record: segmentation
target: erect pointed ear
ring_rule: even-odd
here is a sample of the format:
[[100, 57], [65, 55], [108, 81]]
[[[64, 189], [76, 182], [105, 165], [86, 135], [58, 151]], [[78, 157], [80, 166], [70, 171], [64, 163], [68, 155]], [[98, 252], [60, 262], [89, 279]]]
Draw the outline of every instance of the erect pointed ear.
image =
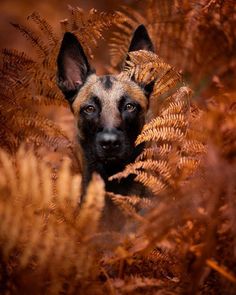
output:
[[[128, 53], [133, 51], [144, 50], [154, 52], [154, 47], [152, 42], [147, 31], [146, 27], [143, 25], [139, 25], [134, 32], [131, 41], [128, 51]], [[154, 84], [154, 81], [144, 86], [142, 85], [145, 95], [146, 95], [148, 99], [152, 92]], [[129, 59], [129, 56], [127, 56], [124, 64], [124, 66]]]
[[66, 32], [64, 35], [58, 56], [57, 61], [58, 72], [57, 73], [57, 82], [58, 86], [64, 94], [66, 98], [71, 104], [74, 96], [80, 88], [84, 83], [88, 75], [92, 72], [86, 56], [82, 47], [76, 36], [70, 32]]
[[151, 40], [149, 36], [146, 27], [143, 25], [141, 25], [137, 27], [137, 28], [134, 32], [128, 51], [128, 52], [140, 50], [145, 50], [154, 52], [154, 47]]

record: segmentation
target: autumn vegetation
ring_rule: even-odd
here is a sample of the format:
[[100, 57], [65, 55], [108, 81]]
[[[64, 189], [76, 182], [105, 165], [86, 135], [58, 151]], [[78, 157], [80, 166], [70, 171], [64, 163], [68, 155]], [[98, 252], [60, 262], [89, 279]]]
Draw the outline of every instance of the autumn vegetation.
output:
[[[2, 49], [0, 65], [0, 271], [0, 294], [219, 294], [236, 294], [236, 89], [235, 85], [236, 69], [236, 0], [223, 1], [219, 0], [184, 1], [176, 0], [161, 1], [147, 0], [121, 7], [114, 11], [85, 10], [69, 6], [65, 18], [60, 23], [61, 35], [55, 32], [49, 20], [38, 12], [34, 12], [22, 23], [11, 23], [14, 28], [27, 40], [33, 55], [14, 49]], [[69, 107], [56, 85], [56, 59], [64, 31], [71, 31], [77, 36], [93, 63], [101, 63], [99, 53], [105, 44], [110, 54], [110, 63], [102, 62], [101, 72], [119, 73], [133, 32], [140, 23], [146, 26], [154, 43], [156, 54], [142, 50], [129, 53], [129, 59], [121, 74], [145, 85], [153, 84], [145, 125], [135, 144], [145, 143], [145, 148], [135, 161], [110, 179], [122, 179], [133, 173], [136, 183], [142, 183], [147, 189], [148, 195], [119, 195], [106, 191], [101, 177], [95, 173], [81, 202], [81, 193], [83, 168], [80, 150], [76, 140], [76, 133]], [[109, 222], [109, 212], [106, 205], [109, 200], [115, 204], [124, 224], [116, 231]]]

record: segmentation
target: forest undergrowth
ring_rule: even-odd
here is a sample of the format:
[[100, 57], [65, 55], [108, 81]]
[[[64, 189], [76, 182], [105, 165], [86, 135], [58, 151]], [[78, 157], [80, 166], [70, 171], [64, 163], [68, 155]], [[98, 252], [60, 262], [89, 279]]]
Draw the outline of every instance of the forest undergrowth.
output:
[[[60, 22], [61, 35], [56, 34], [49, 21], [34, 11], [23, 24], [12, 23], [33, 50], [32, 56], [14, 48], [2, 50], [0, 66], [0, 251], [0, 294], [7, 294], [232, 294], [236, 292], [236, 91], [235, 83], [236, 71], [236, 2], [219, 0], [183, 1], [177, 0], [159, 1], [150, 0], [121, 8], [114, 12], [84, 11], [77, 7], [68, 7], [66, 18]], [[156, 54], [143, 50], [131, 52], [122, 74], [143, 85], [153, 84], [149, 110], [146, 117], [146, 123], [135, 144], [145, 143], [145, 148], [135, 161], [110, 179], [121, 179], [133, 174], [137, 183], [142, 183], [150, 192], [150, 197], [139, 195], [119, 195], [106, 191], [100, 175], [94, 174], [81, 203], [81, 194], [83, 166], [80, 148], [76, 142], [76, 133], [69, 107], [56, 85], [56, 59], [64, 32], [69, 31], [76, 35], [93, 63], [99, 61], [100, 39], [105, 38], [106, 50], [110, 52], [110, 64], [103, 64], [102, 71], [114, 74], [119, 72], [128, 48], [133, 31], [140, 24], [146, 25], [154, 44]], [[104, 217], [107, 213], [106, 200], [112, 201], [117, 207], [125, 223], [120, 231], [112, 230]]]

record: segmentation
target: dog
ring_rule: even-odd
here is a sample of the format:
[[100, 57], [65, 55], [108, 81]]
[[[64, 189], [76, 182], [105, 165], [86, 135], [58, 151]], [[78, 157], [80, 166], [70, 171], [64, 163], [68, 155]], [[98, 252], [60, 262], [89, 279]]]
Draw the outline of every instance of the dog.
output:
[[[78, 130], [78, 141], [83, 153], [84, 164], [83, 173], [83, 183], [84, 191], [91, 178], [92, 172], [97, 172], [104, 180], [107, 191], [122, 194], [134, 194], [143, 189], [139, 185], [132, 186], [133, 175], [119, 183], [116, 181], [109, 181], [108, 178], [112, 175], [123, 170], [126, 165], [134, 161], [142, 150], [142, 146], [135, 147], [135, 140], [140, 133], [145, 123], [145, 118], [148, 108], [148, 97], [150, 94], [145, 87], [134, 82], [133, 80], [121, 75], [109, 75], [97, 76], [94, 70], [91, 66], [80, 43], [74, 34], [66, 32], [62, 41], [57, 60], [57, 84], [60, 89], [69, 103], [75, 118]], [[140, 25], [134, 32], [131, 41], [128, 52], [140, 50], [145, 50], [154, 51], [152, 42], [144, 25]]]

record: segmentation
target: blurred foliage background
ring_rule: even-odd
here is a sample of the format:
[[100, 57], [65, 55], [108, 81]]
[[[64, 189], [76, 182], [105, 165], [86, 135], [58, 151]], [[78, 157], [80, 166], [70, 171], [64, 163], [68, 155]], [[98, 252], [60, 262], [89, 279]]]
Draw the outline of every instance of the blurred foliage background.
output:
[[[46, 294], [45, 290], [52, 288], [47, 294], [156, 294], [230, 294], [235, 295], [236, 277], [236, 183], [236, 94], [235, 90], [236, 56], [236, 0], [227, 0], [105, 1], [15, 1], [1, 0], [0, 5], [0, 48], [12, 48], [1, 52], [0, 141], [2, 149], [0, 153], [0, 190], [1, 194], [0, 203], [0, 294], [19, 294], [17, 287], [25, 290], [24, 294]], [[153, 97], [156, 118], [147, 124], [139, 138], [140, 142], [154, 141], [154, 145], [143, 153], [141, 158], [116, 177], [125, 177], [130, 173], [135, 173], [146, 186], [154, 190], [155, 197], [152, 201], [138, 196], [123, 196], [106, 193], [101, 179], [97, 175], [93, 178], [79, 215], [77, 206], [80, 198], [81, 175], [71, 171], [71, 162], [75, 163], [75, 137], [74, 118], [55, 82], [56, 58], [62, 34], [60, 22], [68, 17], [70, 27], [76, 17], [79, 24], [92, 8], [107, 12], [120, 10], [121, 19], [114, 19], [112, 14], [106, 18], [117, 27], [104, 26], [102, 14], [86, 20], [82, 30], [90, 28], [89, 35], [81, 35], [79, 25], [75, 30], [83, 45], [87, 45], [95, 57], [92, 63], [100, 74], [110, 71], [115, 73], [126, 52], [133, 31], [141, 22], [146, 25], [159, 55], [164, 61], [155, 55], [140, 52], [130, 56], [131, 62], [125, 73], [131, 77], [135, 73], [137, 81], [146, 83], [150, 69], [154, 70], [155, 89]], [[111, 198], [127, 219], [127, 228], [119, 232], [109, 232], [100, 228], [106, 198]], [[53, 28], [57, 35], [53, 41], [47, 26], [40, 33], [40, 20], [36, 36], [31, 30], [32, 22], [37, 24], [37, 14], [32, 14], [36, 10]], [[68, 4], [83, 8], [84, 12], [73, 10], [69, 18]], [[65, 148], [65, 156], [58, 155], [60, 165], [55, 158], [60, 147]], [[92, 37], [98, 41], [96, 51], [89, 42]], [[21, 147], [22, 142], [32, 148], [36, 155]], [[170, 180], [170, 186], [162, 186], [161, 177]], [[193, 100], [189, 103], [190, 91], [187, 85], [193, 90]], [[27, 28], [29, 35], [22, 33], [22, 23]], [[114, 51], [110, 63], [109, 44]], [[184, 82], [179, 83], [180, 73], [184, 75]], [[167, 100], [163, 99], [162, 93], [169, 95]], [[20, 24], [14, 28], [10, 23]], [[122, 10], [121, 5], [129, 6]], [[28, 53], [29, 58], [20, 51]]]
[[[97, 1], [91, 0], [85, 1], [87, 0], [69, 0], [71, 1], [63, 0], [59, 1], [55, 0], [29, 1], [31, 0], [2, 0], [0, 3], [0, 48], [13, 48], [22, 50], [25, 52], [29, 52], [30, 48], [29, 44], [10, 24], [10, 22], [19, 23], [23, 23], [30, 14], [34, 11], [38, 11], [44, 18], [48, 19], [56, 33], [60, 32], [60, 28], [59, 21], [65, 19], [68, 15], [68, 10], [67, 8], [69, 4], [74, 7], [78, 6], [86, 10], [93, 8], [97, 9], [101, 11], [110, 11], [118, 9], [122, 5], [129, 5], [136, 1], [132, 0], [116, 0], [118, 1], [101, 0]], [[107, 51], [101, 50], [100, 49], [100, 53], [105, 60], [108, 61], [108, 48]]]

